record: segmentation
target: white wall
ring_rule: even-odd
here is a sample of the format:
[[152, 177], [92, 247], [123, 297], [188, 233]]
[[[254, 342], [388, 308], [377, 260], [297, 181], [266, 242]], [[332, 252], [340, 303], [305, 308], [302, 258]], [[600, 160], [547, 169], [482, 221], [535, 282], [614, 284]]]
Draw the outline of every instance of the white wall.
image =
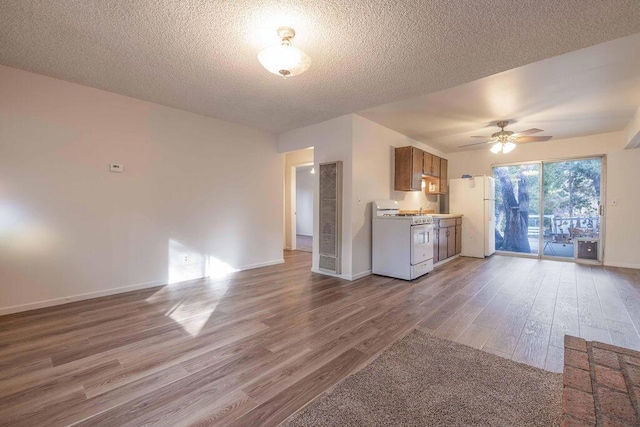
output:
[[[222, 268], [243, 269], [282, 261], [282, 206], [283, 160], [276, 148], [277, 137], [270, 133], [6, 67], [0, 67], [0, 288], [0, 314], [146, 286], [214, 274]], [[124, 163], [125, 173], [108, 173], [110, 162]]]
[[[442, 157], [448, 157], [439, 151], [362, 117], [352, 114], [311, 126], [283, 133], [279, 137], [279, 151], [285, 152], [313, 146], [315, 167], [323, 161], [343, 160], [344, 164], [343, 209], [343, 239], [342, 252], [343, 272], [341, 277], [351, 280], [371, 273], [371, 201], [378, 199], [397, 199], [402, 209], [417, 209], [421, 207], [438, 211], [439, 207], [438, 196], [427, 196], [422, 192], [397, 192], [393, 190], [394, 156], [394, 147], [412, 145]], [[317, 239], [314, 239], [313, 271], [317, 271]], [[318, 236], [317, 217], [314, 224], [314, 235]], [[314, 185], [318, 188], [317, 176]], [[317, 195], [315, 208], [317, 212]]]
[[313, 221], [314, 183], [314, 175], [310, 173], [312, 169], [315, 171], [312, 166], [307, 167], [299, 167], [296, 171], [296, 234], [308, 236], [313, 236]]
[[[519, 145], [512, 153], [495, 155], [486, 149], [449, 153], [449, 178], [456, 178], [464, 174], [478, 175], [482, 174], [491, 175], [493, 165], [507, 163], [557, 159], [607, 154], [606, 192], [605, 197], [606, 208], [605, 231], [605, 254], [604, 261], [606, 265], [640, 268], [640, 225], [636, 220], [640, 206], [640, 191], [638, 191], [638, 171], [640, 167], [640, 149], [622, 150], [627, 142], [625, 132], [610, 133], [560, 140], [552, 140], [542, 143]], [[618, 206], [612, 206], [612, 200], [618, 200]]]
[[394, 190], [394, 148], [411, 145], [438, 156], [448, 158], [445, 154], [434, 148], [412, 139], [402, 134], [357, 115], [353, 115], [353, 189], [352, 210], [353, 262], [354, 278], [371, 273], [371, 205], [374, 200], [383, 199], [399, 200], [400, 209], [417, 209], [421, 207], [439, 212], [439, 196], [432, 195], [428, 196], [422, 191], [407, 192]]
[[[640, 183], [640, 149], [636, 148], [632, 150], [617, 151], [608, 154], [607, 161], [607, 199], [605, 265], [635, 268], [640, 268], [640, 225], [638, 218], [640, 211], [640, 191], [638, 187]], [[614, 207], [613, 201], [617, 202]]]
[[[344, 180], [343, 186], [342, 259], [342, 273], [338, 276], [347, 279], [352, 279], [351, 251], [352, 243], [350, 238], [352, 225], [350, 220], [351, 216], [352, 182], [351, 178], [352, 174], [352, 115], [346, 115], [328, 121], [282, 133], [278, 137], [278, 151], [284, 153], [311, 147], [314, 147], [314, 165], [317, 171], [321, 162], [342, 161]], [[313, 240], [312, 270], [318, 272], [318, 239]], [[317, 215], [314, 215], [314, 236], [318, 235], [319, 225]], [[314, 200], [314, 212], [318, 212], [318, 193], [316, 190]], [[319, 188], [318, 174], [314, 174], [314, 188]]]
[[295, 177], [292, 173], [292, 168], [297, 165], [312, 164], [314, 160], [314, 153], [313, 148], [308, 148], [290, 152], [285, 154], [284, 179], [284, 232], [283, 237], [285, 249], [292, 249], [293, 240], [295, 240], [295, 220], [292, 224], [292, 207], [296, 202]]
[[640, 148], [640, 106], [636, 111], [634, 115], [625, 128], [626, 148]]

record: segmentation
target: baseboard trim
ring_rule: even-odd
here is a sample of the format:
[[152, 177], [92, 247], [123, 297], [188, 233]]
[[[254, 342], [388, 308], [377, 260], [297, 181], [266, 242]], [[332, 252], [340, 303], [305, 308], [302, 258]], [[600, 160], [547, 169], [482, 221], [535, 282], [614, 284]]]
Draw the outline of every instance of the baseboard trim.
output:
[[636, 269], [640, 269], [640, 264], [624, 263], [613, 262], [609, 262], [605, 261], [604, 266], [616, 267], [625, 268]]
[[348, 275], [332, 273], [324, 270], [323, 270], [312, 268], [311, 270], [313, 273], [322, 274], [322, 275], [334, 277], [346, 280], [351, 280]]
[[368, 276], [372, 274], [372, 270], [367, 270], [362, 272], [361, 272], [351, 276], [352, 277], [351, 280], [355, 280]]
[[99, 291], [63, 297], [19, 305], [2, 308], [0, 308], [0, 316], [49, 307], [79, 301], [107, 296], [149, 288], [166, 285], [166, 283], [161, 281], [155, 281], [132, 285], [115, 288]]
[[315, 273], [338, 278], [350, 281], [353, 281], [372, 274], [372, 270], [367, 270], [353, 275], [341, 274], [337, 274], [322, 270], [312, 268], [311, 271]]
[[239, 268], [240, 271], [249, 270], [264, 267], [281, 264], [285, 263], [283, 258], [280, 259], [278, 259], [264, 262], [260, 263], [250, 264], [243, 266]]

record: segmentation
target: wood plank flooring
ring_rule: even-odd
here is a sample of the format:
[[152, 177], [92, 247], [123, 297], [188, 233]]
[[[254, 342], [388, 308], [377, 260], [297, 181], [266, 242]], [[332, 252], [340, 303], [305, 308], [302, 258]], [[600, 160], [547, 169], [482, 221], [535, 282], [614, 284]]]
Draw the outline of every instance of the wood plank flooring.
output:
[[414, 328], [528, 364], [554, 371], [562, 370], [563, 335], [567, 333], [640, 350], [640, 270], [604, 268], [551, 261], [496, 256], [486, 259], [457, 258], [416, 281], [407, 282], [374, 275], [352, 282], [310, 273], [311, 254], [296, 251], [285, 253], [285, 264], [237, 273], [226, 279], [193, 281], [0, 317], [0, 426], [71, 425], [90, 426], [189, 425], [277, 425], [308, 402], [369, 362], [390, 344]]

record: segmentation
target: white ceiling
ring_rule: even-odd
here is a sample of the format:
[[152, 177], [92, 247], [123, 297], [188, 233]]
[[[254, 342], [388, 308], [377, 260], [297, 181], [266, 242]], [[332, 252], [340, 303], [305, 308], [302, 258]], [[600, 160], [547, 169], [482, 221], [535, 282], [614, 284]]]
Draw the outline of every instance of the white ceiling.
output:
[[[0, 2], [0, 64], [10, 66], [226, 120], [280, 132], [401, 99], [453, 87], [523, 65], [588, 46], [640, 32], [640, 0], [543, 0], [529, 1], [495, 0], [452, 1], [380, 0], [323, 1], [261, 0], [100, 0], [4, 0]], [[265, 71], [255, 58], [260, 49], [278, 43], [276, 28], [281, 25], [293, 26], [298, 32], [293, 44], [305, 50], [313, 61], [310, 71], [286, 81]]]
[[496, 121], [506, 119], [511, 120], [507, 130], [520, 131], [532, 128], [544, 129], [539, 135], [551, 135], [555, 139], [575, 137], [623, 130], [640, 104], [640, 33], [527, 65], [442, 91], [372, 108], [358, 113], [367, 118], [446, 152], [474, 149], [487, 148], [485, 144], [458, 150], [458, 146], [483, 141], [478, 139], [470, 139], [471, 135], [489, 136], [500, 129], [495, 126]]

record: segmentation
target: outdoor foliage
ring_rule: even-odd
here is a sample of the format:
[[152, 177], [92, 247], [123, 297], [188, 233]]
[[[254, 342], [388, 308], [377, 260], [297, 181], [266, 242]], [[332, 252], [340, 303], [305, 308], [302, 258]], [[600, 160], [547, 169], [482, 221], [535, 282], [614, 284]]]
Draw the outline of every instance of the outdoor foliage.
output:
[[592, 217], [598, 215], [598, 203], [600, 199], [600, 186], [601, 164], [600, 158], [587, 160], [550, 163], [544, 163], [544, 214], [570, 218], [577, 217]]
[[543, 209], [544, 221], [539, 230], [540, 182], [540, 164], [536, 163], [510, 166], [494, 167], [494, 176], [496, 180], [496, 249], [508, 251], [532, 253], [528, 237], [531, 227], [537, 235], [538, 232], [551, 232], [551, 218], [566, 218], [562, 225], [565, 229], [579, 226], [576, 220], [570, 218], [588, 218], [597, 217], [600, 192], [601, 160], [596, 159], [544, 163], [543, 191], [544, 197]]
[[530, 215], [536, 216], [539, 203], [539, 166], [535, 164], [527, 165], [499, 167], [494, 168], [494, 176], [496, 180], [496, 243], [497, 249], [509, 251], [530, 253], [531, 249], [528, 237], [528, 227]]

